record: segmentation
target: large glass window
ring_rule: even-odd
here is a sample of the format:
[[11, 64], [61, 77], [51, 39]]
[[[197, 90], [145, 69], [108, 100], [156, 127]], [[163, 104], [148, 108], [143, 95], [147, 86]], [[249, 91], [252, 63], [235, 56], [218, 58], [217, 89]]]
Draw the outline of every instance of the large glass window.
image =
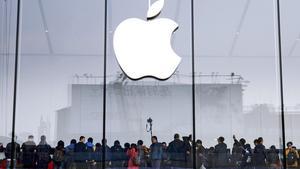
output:
[[[16, 0], [10, 1], [0, 1], [0, 163], [5, 164], [4, 158], [11, 157], [11, 147], [9, 143], [11, 142], [12, 130], [13, 105], [14, 79], [15, 44], [16, 20]], [[5, 150], [6, 147], [8, 147], [6, 151]]]
[[[21, 167], [47, 167], [48, 163], [66, 168], [99, 168], [103, 166], [107, 168], [146, 167], [212, 168], [247, 167], [282, 167], [283, 151], [286, 152], [287, 167], [299, 167], [293, 156], [299, 159], [298, 147], [300, 139], [298, 131], [299, 97], [298, 85], [299, 45], [299, 25], [295, 21], [300, 1], [281, 1], [283, 75], [280, 77], [278, 49], [277, 0], [194, 0], [194, 32], [192, 32], [191, 1], [181, 0], [91, 0], [87, 1], [79, 0], [31, 0], [21, 1], [17, 98], [13, 97], [14, 92], [17, 6], [17, 0], [0, 0], [0, 168], [10, 160], [12, 151], [16, 151], [16, 166]], [[146, 67], [154, 67], [156, 73], [160, 67], [166, 68], [163, 57], [168, 55], [161, 46], [162, 42], [170, 42], [171, 48], [182, 59], [174, 74], [165, 80], [153, 78], [157, 74], [147, 73], [147, 77], [136, 80], [127, 77]], [[116, 54], [114, 47], [114, 36], [121, 23], [133, 24], [128, 34], [124, 35], [124, 50], [141, 51], [130, 67], [138, 65], [135, 70], [128, 72]], [[9, 149], [12, 138], [13, 104], [16, 98], [15, 130], [16, 150]], [[280, 87], [279, 79], [283, 77], [285, 129], [282, 126]], [[169, 32], [172, 36], [168, 39], [162, 39], [168, 36], [159, 35], [160, 30], [169, 30], [168, 23], [173, 27], [175, 22], [179, 25]], [[61, 164], [57, 152], [65, 147], [65, 159]], [[195, 52], [194, 63], [192, 56], [192, 37], [194, 33]], [[286, 137], [287, 149], [283, 150], [283, 129]], [[41, 159], [40, 151], [46, 151], [47, 160]], [[150, 62], [152, 51], [159, 51], [152, 56], [157, 60]], [[195, 152], [193, 152], [193, 130], [195, 134]], [[158, 36], [157, 41], [149, 43], [153, 36]], [[157, 14], [147, 18], [150, 10]], [[73, 155], [68, 154], [69, 149], [75, 150]], [[158, 2], [164, 2], [161, 7]], [[195, 72], [191, 71], [195, 65]], [[195, 80], [193, 84], [193, 73]]]
[[275, 1], [269, 0], [264, 1], [250, 0], [239, 1], [233, 0], [219, 1], [201, 0], [195, 2], [195, 29], [196, 63], [196, 127], [197, 139], [202, 140], [202, 145], [209, 150], [203, 152], [199, 143], [199, 154], [196, 154], [201, 161], [201, 154], [207, 154], [207, 167], [220, 167], [271, 166], [280, 164], [278, 149], [282, 148], [281, 123], [280, 113], [279, 109], [278, 66], [277, 44], [276, 7]]
[[[192, 133], [192, 80], [191, 71], [192, 62], [191, 51], [190, 2], [181, 0], [173, 1], [166, 1], [160, 15], [151, 21], [147, 21], [148, 1], [132, 0], [111, 0], [108, 5], [109, 17], [108, 24], [108, 33], [107, 84], [107, 102], [106, 121], [107, 125], [106, 136], [109, 146], [113, 145], [116, 140], [120, 142], [122, 146], [126, 143], [133, 147], [138, 143], [138, 152], [143, 153], [141, 167], [155, 167], [159, 164], [164, 167], [168, 165], [184, 167], [192, 167], [191, 158], [191, 143], [189, 137]], [[133, 81], [126, 77], [120, 68], [113, 50], [113, 34], [119, 24], [129, 18], [136, 18], [140, 19], [141, 25], [150, 26], [151, 22], [158, 21], [162, 18], [168, 18], [173, 20], [178, 23], [179, 27], [174, 33], [171, 39], [171, 44], [174, 50], [182, 59], [175, 74], [167, 80], [161, 81], [151, 78], [147, 78], [137, 81]], [[164, 157], [156, 157], [158, 152], [153, 148], [156, 145], [151, 142], [151, 136], [157, 136], [159, 144], [164, 142]], [[138, 51], [137, 47], [131, 46], [133, 43], [129, 37], [126, 45]], [[161, 22], [162, 26], [153, 30], [160, 34], [159, 30], [168, 28]], [[146, 45], [148, 39], [142, 39], [139, 43]], [[167, 161], [167, 146], [169, 146], [170, 157]], [[179, 149], [174, 148], [180, 144], [187, 146]], [[157, 65], [162, 62], [163, 58], [155, 60]], [[142, 29], [134, 24], [131, 29]], [[151, 118], [153, 120], [151, 129], [151, 123], [146, 121]], [[174, 134], [179, 134], [174, 142]], [[141, 57], [147, 53], [140, 53]], [[163, 40], [158, 37], [157, 41]], [[148, 49], [152, 51], [158, 49]], [[144, 144], [139, 144], [142, 140]], [[122, 164], [115, 163], [117, 166]], [[149, 33], [145, 31], [145, 35]], [[138, 35], [131, 35], [133, 37]], [[113, 162], [115, 156], [113, 155]]]
[[[42, 153], [46, 152], [51, 156], [56, 166], [64, 164], [56, 162], [62, 159], [57, 155], [56, 150], [64, 147], [72, 149], [74, 145], [69, 142], [74, 138], [77, 142], [81, 141], [83, 145], [87, 145], [84, 149], [75, 148], [75, 153], [73, 161], [80, 163], [96, 158], [85, 154], [88, 148], [94, 149], [96, 143], [101, 143], [102, 137], [102, 121], [103, 59], [104, 29], [103, 25], [104, 21], [104, 2], [95, 0], [87, 2], [79, 0], [61, 1], [27, 0], [22, 2], [22, 11], [20, 47], [20, 56], [18, 96], [16, 119], [16, 133], [21, 144], [22, 152], [20, 155], [20, 160], [24, 166], [36, 165], [41, 168], [46, 166], [48, 161], [47, 156]], [[71, 160], [66, 157], [65, 165], [69, 165]], [[79, 140], [80, 136], [84, 136], [86, 139]], [[38, 147], [27, 147], [34, 144]], [[33, 159], [32, 153], [37, 157]], [[100, 160], [97, 155], [97, 162]]]
[[295, 16], [299, 14], [299, 11], [295, 8], [300, 3], [297, 1], [281, 1], [281, 9], [282, 13], [281, 17], [282, 21], [282, 35], [283, 57], [283, 74], [285, 110], [285, 117], [286, 145], [286, 150], [287, 164], [288, 168], [292, 168], [300, 164], [290, 159], [294, 155], [299, 157], [298, 148], [299, 150], [299, 132], [297, 132], [297, 128], [299, 128], [299, 122], [298, 124], [299, 116], [299, 109], [300, 111], [299, 103], [300, 93], [297, 89], [300, 83], [298, 76], [299, 72], [299, 66], [300, 62], [299, 55], [299, 22], [295, 20]]

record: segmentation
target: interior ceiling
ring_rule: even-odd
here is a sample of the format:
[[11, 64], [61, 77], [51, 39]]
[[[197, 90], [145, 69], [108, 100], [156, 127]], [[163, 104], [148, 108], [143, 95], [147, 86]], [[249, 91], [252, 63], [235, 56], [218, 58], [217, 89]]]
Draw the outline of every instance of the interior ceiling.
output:
[[[227, 56], [232, 57], [266, 57], [275, 55], [276, 20], [274, 20], [274, 0], [227, 0], [223, 1], [217, 0], [195, 0], [195, 36], [196, 56], [219, 57]], [[21, 46], [23, 55], [44, 56], [50, 55], [57, 56], [102, 56], [103, 52], [103, 34], [104, 30], [103, 25], [104, 20], [103, 16], [104, 5], [103, 1], [93, 0], [88, 1], [76, 0], [54, 0], [50, 1], [40, 0], [27, 0], [22, 3], [22, 37]], [[297, 8], [300, 4], [300, 0], [286, 0], [281, 2], [283, 49], [283, 55], [291, 57], [300, 56], [300, 22], [297, 21], [295, 16], [299, 16], [300, 12]], [[113, 0], [108, 6], [108, 28], [109, 36], [111, 36], [114, 28], [122, 19], [134, 16], [140, 17], [146, 9], [147, 0], [142, 1], [138, 0]], [[163, 14], [175, 20], [190, 20], [190, 15], [186, 6], [190, 5], [188, 1], [180, 0], [173, 0], [166, 4], [174, 11]], [[179, 42], [186, 37], [178, 35]], [[122, 13], [126, 13], [127, 17]], [[188, 51], [185, 55], [189, 55]]]

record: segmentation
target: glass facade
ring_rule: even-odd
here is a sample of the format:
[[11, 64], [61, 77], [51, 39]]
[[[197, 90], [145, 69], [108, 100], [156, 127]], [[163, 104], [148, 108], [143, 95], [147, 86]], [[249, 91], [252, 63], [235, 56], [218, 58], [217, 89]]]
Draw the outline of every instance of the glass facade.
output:
[[[300, 3], [295, 0], [282, 1], [272, 0], [190, 0], [165, 0], [162, 10], [158, 17], [153, 19], [168, 18], [176, 22], [180, 26], [172, 34], [171, 44], [173, 49], [181, 58], [181, 62], [172, 76], [165, 81], [149, 77], [136, 80], [129, 79], [120, 67], [114, 51], [114, 32], [120, 23], [129, 18], [138, 18], [147, 22], [147, 12], [152, 4], [162, 0], [62, 0], [25, 0], [0, 0], [0, 167], [31, 168], [125, 168], [133, 169], [144, 168], [242, 168], [297, 168], [299, 159], [298, 147], [300, 143], [298, 118], [300, 114], [298, 83], [299, 59], [299, 25], [296, 20]], [[280, 30], [278, 26], [278, 2], [280, 2]], [[20, 9], [19, 21], [17, 15], [19, 1]], [[19, 38], [16, 32], [19, 23]], [[18, 57], [17, 68], [14, 61]]]

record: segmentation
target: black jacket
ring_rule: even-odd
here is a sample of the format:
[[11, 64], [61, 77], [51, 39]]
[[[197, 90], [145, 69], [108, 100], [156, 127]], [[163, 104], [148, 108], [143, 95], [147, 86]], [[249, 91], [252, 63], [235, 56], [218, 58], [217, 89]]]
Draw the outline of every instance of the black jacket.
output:
[[22, 150], [22, 161], [23, 165], [27, 165], [32, 166], [34, 165], [35, 159], [36, 144], [32, 141], [28, 141], [24, 143], [23, 143], [21, 148]]
[[171, 142], [170, 142], [167, 150], [169, 155], [169, 159], [175, 161], [185, 161], [185, 152], [186, 154], [185, 149], [184, 142], [178, 139], [179, 140], [175, 140]]
[[[5, 149], [5, 155], [7, 159], [12, 159], [12, 153], [11, 155], [12, 149], [12, 143], [8, 143]], [[15, 150], [16, 154], [15, 155], [16, 159], [19, 159], [20, 151], [20, 146], [19, 144], [15, 142]]]
[[215, 148], [215, 154], [216, 166], [219, 167], [227, 166], [228, 165], [228, 161], [227, 146], [225, 143], [220, 143], [216, 145]]
[[255, 146], [253, 154], [253, 164], [256, 166], [264, 166], [267, 164], [265, 163], [266, 157], [266, 153], [265, 146], [261, 144], [259, 144]]

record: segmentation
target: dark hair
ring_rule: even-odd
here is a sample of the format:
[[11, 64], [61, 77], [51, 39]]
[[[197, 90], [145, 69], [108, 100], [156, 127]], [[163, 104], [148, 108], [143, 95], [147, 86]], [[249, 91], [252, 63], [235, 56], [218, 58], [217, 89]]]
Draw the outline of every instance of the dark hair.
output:
[[245, 145], [246, 141], [244, 138], [241, 138], [239, 142], [241, 143], [239, 144]]
[[126, 148], [130, 148], [130, 144], [129, 143], [125, 143], [124, 146]]
[[202, 141], [198, 139], [196, 142], [198, 144], [202, 144]]
[[263, 141], [263, 138], [261, 137], [258, 138], [258, 142], [260, 145]]
[[130, 147], [135, 149], [136, 153], [137, 151], [137, 145], [133, 143], [132, 143]]
[[60, 141], [58, 141], [57, 145], [57, 149], [61, 149], [64, 148], [64, 143], [61, 139]]
[[85, 139], [85, 137], [84, 136], [80, 136], [79, 140], [82, 141], [80, 140]]
[[35, 137], [33, 135], [29, 135], [28, 138], [29, 139], [33, 139]]
[[98, 149], [99, 147], [100, 149], [101, 145], [100, 143], [96, 143], [95, 145]]
[[288, 147], [289, 145], [292, 146], [293, 144], [290, 140], [287, 144]]
[[254, 141], [254, 144], [256, 144], [258, 143], [258, 139], [254, 139], [253, 143]]
[[142, 140], [138, 140], [137, 144], [139, 145], [143, 145], [143, 141]]
[[223, 143], [225, 139], [223, 138], [225, 137], [220, 136], [218, 139], [219, 142]]
[[276, 150], [276, 149], [275, 145], [273, 145], [269, 148], [272, 150]]
[[91, 143], [93, 143], [93, 138], [91, 137], [89, 137], [87, 141]]
[[76, 144], [77, 143], [76, 139], [72, 139], [70, 142], [70, 144]]
[[180, 136], [177, 132], [174, 136], [174, 139], [179, 139], [180, 137]]
[[116, 146], [120, 145], [120, 141], [119, 140], [115, 140], [114, 143], [115, 147]]
[[157, 142], [157, 139], [158, 141], [157, 136], [152, 136], [152, 139], [155, 139]]

